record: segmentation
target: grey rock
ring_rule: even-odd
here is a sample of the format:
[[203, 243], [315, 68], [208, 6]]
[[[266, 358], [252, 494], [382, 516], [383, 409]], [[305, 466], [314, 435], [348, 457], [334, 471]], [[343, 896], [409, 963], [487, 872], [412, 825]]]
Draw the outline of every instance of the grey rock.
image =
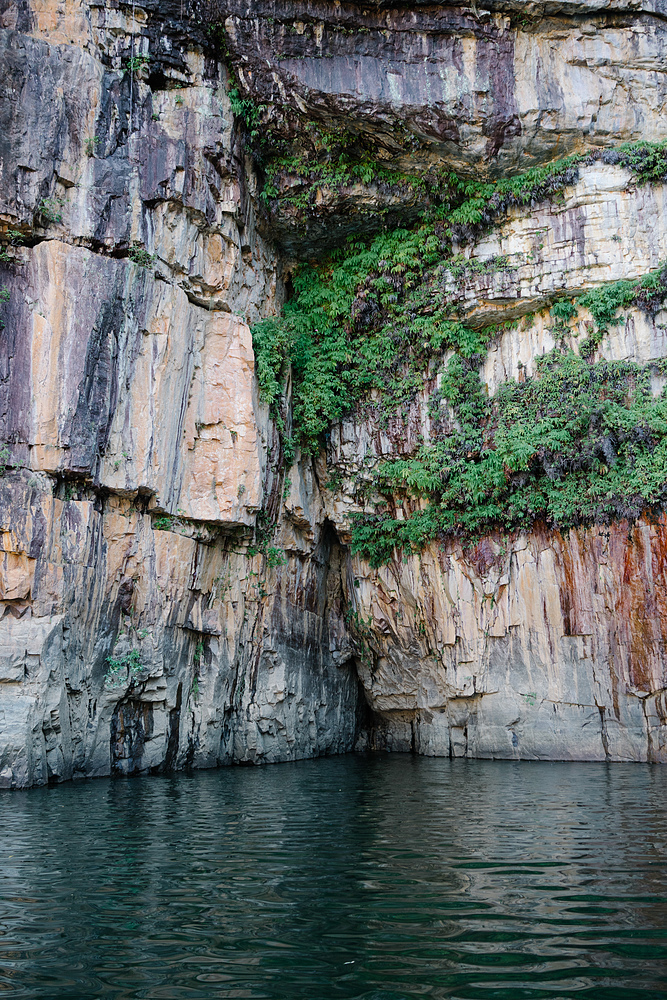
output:
[[[577, 150], [608, 148], [622, 139], [665, 137], [664, 12], [659, 3], [544, 2], [529, 8], [509, 0], [468, 6], [257, 1], [193, 7], [170, 1], [131, 7], [87, 2], [74, 6], [4, 2], [1, 9], [0, 224], [23, 233], [8, 249], [0, 280], [9, 291], [0, 343], [0, 440], [9, 453], [0, 483], [0, 788], [14, 788], [87, 776], [287, 760], [367, 748], [438, 755], [540, 759], [667, 760], [665, 517], [584, 529], [484, 538], [475, 551], [434, 545], [376, 571], [349, 552], [349, 514], [358, 510], [352, 484], [374, 460], [408, 451], [430, 429], [427, 398], [413, 400], [406, 425], [381, 428], [371, 415], [352, 414], [331, 430], [326, 453], [282, 469], [277, 424], [258, 395], [249, 325], [281, 308], [285, 262], [377, 225], [388, 196], [377, 185], [325, 196], [305, 231], [292, 216], [267, 213], [256, 198], [261, 181], [228, 97], [229, 79], [204, 23], [223, 15], [241, 87], [269, 109], [326, 123], [349, 122], [396, 167], [442, 165], [493, 176]], [[513, 273], [473, 274], [459, 281], [460, 309], [472, 324], [521, 319], [494, 342], [482, 370], [490, 394], [554, 345], [547, 312], [553, 296], [640, 274], [666, 256], [664, 185], [635, 189], [626, 171], [609, 156], [581, 168], [561, 205], [532, 205], [470, 242], [472, 260], [514, 255]], [[642, 361], [667, 357], [663, 315], [635, 311], [603, 338], [597, 356]], [[421, 206], [407, 195], [390, 206], [397, 220], [409, 220]], [[539, 256], [531, 258], [537, 231], [551, 234]], [[328, 464], [341, 472], [341, 488], [328, 489]], [[131, 53], [150, 60], [131, 74]]]

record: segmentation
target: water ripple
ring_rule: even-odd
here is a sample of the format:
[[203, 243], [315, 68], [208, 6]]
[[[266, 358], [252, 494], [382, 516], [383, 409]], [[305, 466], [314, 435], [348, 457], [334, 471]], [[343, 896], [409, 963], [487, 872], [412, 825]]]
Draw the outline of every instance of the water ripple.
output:
[[85, 783], [0, 796], [0, 998], [67, 998], [71, 1000], [215, 1000], [232, 997], [253, 1000], [397, 1000], [418, 997], [464, 1000], [667, 1000], [667, 768], [638, 765], [558, 764], [435, 760], [370, 754], [271, 767]]

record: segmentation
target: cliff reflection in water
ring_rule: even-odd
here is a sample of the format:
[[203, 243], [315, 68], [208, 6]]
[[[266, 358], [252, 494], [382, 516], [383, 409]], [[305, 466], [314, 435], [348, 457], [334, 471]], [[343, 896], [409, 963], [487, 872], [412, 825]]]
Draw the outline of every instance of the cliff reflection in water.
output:
[[558, 764], [466, 761], [373, 755], [341, 757], [261, 769], [235, 769], [151, 779], [104, 780], [2, 796], [0, 806], [3, 867], [0, 894], [0, 995], [9, 998], [228, 998], [401, 1000], [415, 996], [446, 998], [588, 997], [600, 1000], [667, 997], [667, 828], [665, 822], [667, 769], [640, 765]]

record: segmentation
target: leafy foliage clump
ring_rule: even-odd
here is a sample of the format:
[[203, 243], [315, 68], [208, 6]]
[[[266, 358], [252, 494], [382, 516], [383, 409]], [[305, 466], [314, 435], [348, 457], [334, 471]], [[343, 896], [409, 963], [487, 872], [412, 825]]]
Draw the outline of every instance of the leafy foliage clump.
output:
[[641, 141], [622, 144], [614, 149], [604, 151], [601, 155], [602, 163], [624, 166], [631, 170], [636, 181], [641, 184], [650, 183], [664, 183], [667, 179], [667, 141], [655, 143]]
[[451, 211], [439, 210], [439, 214], [449, 222], [449, 235], [459, 238], [469, 234], [470, 228], [488, 224], [512, 207], [524, 207], [534, 205], [561, 192], [567, 186], [577, 182], [579, 165], [587, 159], [583, 154], [576, 154], [566, 158], [541, 167], [534, 167], [521, 174], [503, 178], [496, 182], [481, 182], [476, 180], [450, 179], [462, 198], [460, 204]]
[[150, 55], [132, 55], [126, 62], [125, 67], [129, 73], [135, 76], [140, 74], [150, 63]]
[[274, 568], [286, 565], [288, 561], [283, 550], [274, 546], [268, 546], [266, 552], [267, 566]]
[[[648, 389], [650, 370], [629, 364], [591, 363], [590, 356], [606, 331], [622, 321], [622, 310], [633, 305], [654, 313], [667, 297], [667, 265], [638, 280], [608, 283], [574, 300], [556, 300], [551, 311], [555, 332], [563, 333], [582, 305], [591, 311], [595, 328], [580, 348], [582, 357], [560, 351], [541, 361], [532, 380], [505, 385], [492, 401], [486, 397], [478, 375], [479, 364], [497, 328], [474, 329], [461, 321], [451, 287], [472, 273], [511, 268], [506, 258], [476, 264], [456, 252], [464, 241], [514, 205], [527, 206], [554, 195], [575, 181], [583, 157], [576, 156], [491, 184], [446, 175], [440, 207], [430, 210], [414, 228], [381, 233], [369, 241], [352, 241], [322, 261], [301, 265], [292, 276], [293, 292], [280, 317], [263, 320], [252, 329], [260, 391], [277, 416], [285, 412], [287, 386], [291, 385], [292, 431], [290, 454], [295, 443], [305, 452], [321, 449], [330, 426], [355, 408], [373, 407], [381, 427], [394, 415], [404, 415], [418, 392], [429, 393], [444, 355], [454, 355], [440, 375], [440, 390], [431, 396], [431, 411], [439, 411], [431, 437], [411, 456], [382, 464], [372, 476], [371, 491], [387, 499], [371, 512], [353, 518], [353, 548], [376, 565], [387, 560], [399, 545], [418, 549], [428, 541], [453, 535], [469, 538], [499, 526], [505, 529], [528, 525], [539, 517], [559, 527], [631, 513], [663, 499], [667, 474], [662, 442], [665, 398], [654, 400]], [[639, 143], [620, 151], [641, 184], [658, 176], [665, 149]]]
[[[296, 443], [307, 450], [316, 450], [322, 434], [360, 400], [380, 395], [386, 412], [402, 408], [422, 386], [432, 358], [449, 348], [468, 358], [483, 351], [495, 330], [474, 330], [460, 321], [447, 294], [448, 280], [460, 278], [476, 265], [452, 253], [453, 245], [512, 206], [532, 204], [555, 193], [574, 181], [582, 157], [576, 156], [491, 184], [448, 178], [449, 200], [414, 228], [381, 233], [368, 242], [350, 240], [345, 248], [334, 251], [326, 261], [302, 265], [293, 276], [294, 296], [286, 303], [281, 317], [263, 320], [252, 329], [261, 395], [276, 411], [290, 368], [293, 375], [293, 420]], [[632, 303], [654, 312], [667, 293], [667, 268], [663, 268], [637, 281], [620, 281], [589, 291], [577, 303], [590, 309], [596, 328], [581, 349], [590, 354], [609, 327], [621, 321], [617, 313]], [[557, 326], [565, 327], [578, 307], [563, 300], [552, 307]], [[480, 265], [484, 270], [510, 267], [508, 260], [500, 259]]]
[[250, 138], [253, 139], [260, 135], [260, 127], [262, 123], [262, 117], [265, 110], [265, 105], [257, 105], [249, 98], [243, 98], [240, 93], [237, 85], [229, 89], [228, 94], [231, 109], [236, 118], [240, 119]]
[[592, 289], [578, 298], [577, 304], [589, 309], [595, 322], [595, 328], [593, 332], [581, 346], [581, 354], [588, 355], [596, 348], [609, 328], [623, 322], [620, 311], [634, 305], [638, 306], [652, 315], [659, 309], [667, 295], [667, 264], [663, 264], [658, 270], [649, 273], [637, 280], [625, 280], [604, 284]]
[[163, 516], [160, 516], [153, 519], [152, 524], [153, 529], [158, 530], [171, 530], [174, 525], [174, 518], [170, 515]]
[[[419, 548], [429, 540], [451, 536], [474, 538], [496, 527], [509, 530], [530, 526], [537, 518], [561, 529], [586, 522], [638, 515], [645, 506], [667, 501], [667, 389], [654, 399], [651, 389], [651, 374], [667, 372], [666, 361], [643, 366], [629, 362], [599, 362], [595, 365], [571, 352], [555, 351], [537, 361], [536, 375], [524, 382], [506, 382], [492, 400], [487, 398], [478, 374], [471, 365], [457, 357], [451, 359], [441, 384], [442, 402], [451, 407], [453, 418], [449, 427], [411, 457], [381, 464], [375, 486], [388, 497], [383, 512], [355, 516], [351, 547], [377, 565], [388, 560], [398, 545]], [[397, 519], [389, 510], [397, 493], [414, 512], [406, 519]], [[429, 501], [425, 509], [414, 502], [425, 497]]]
[[130, 683], [138, 679], [145, 667], [141, 659], [141, 655], [139, 649], [134, 649], [116, 658], [112, 656], [106, 657], [107, 669], [104, 680], [106, 687], [114, 688], [126, 682]]
[[[321, 263], [303, 265], [293, 277], [295, 296], [284, 306], [282, 317], [264, 320], [252, 329], [261, 397], [276, 408], [290, 367], [293, 375], [293, 422], [298, 445], [314, 451], [322, 434], [360, 400], [379, 393], [386, 412], [402, 408], [424, 384], [424, 374], [433, 358], [449, 347], [467, 358], [484, 350], [492, 331], [476, 331], [460, 322], [445, 293], [451, 275], [457, 278], [470, 265], [452, 253], [452, 241], [513, 205], [525, 205], [541, 199], [576, 179], [577, 156], [492, 184], [461, 180], [453, 174], [447, 176], [448, 200], [413, 229], [399, 229], [380, 234], [368, 242], [353, 241]], [[497, 261], [485, 269], [508, 266], [508, 261]]]
[[42, 198], [38, 204], [36, 210], [36, 216], [41, 223], [46, 226], [62, 222], [62, 200], [58, 198]]
[[[421, 195], [440, 200], [449, 193], [450, 172], [435, 169], [418, 173], [411, 173], [391, 168], [367, 151], [363, 151], [355, 155], [344, 149], [333, 156], [328, 150], [323, 157], [314, 157], [303, 151], [295, 154], [272, 157], [265, 166], [265, 178], [261, 196], [265, 203], [275, 202], [281, 205], [289, 205], [302, 211], [314, 202], [320, 188], [327, 187], [336, 191], [359, 183]], [[284, 184], [284, 178], [294, 179], [297, 183]]]
[[139, 241], [132, 241], [128, 250], [128, 256], [131, 261], [144, 268], [150, 268], [157, 260], [157, 256], [149, 253]]
[[447, 283], [446, 250], [432, 223], [425, 223], [413, 230], [399, 230], [379, 235], [369, 243], [353, 243], [321, 265], [304, 265], [293, 275], [294, 297], [286, 303], [281, 317], [264, 320], [253, 327], [253, 340], [261, 398], [276, 409], [283, 393], [288, 370], [292, 372], [292, 416], [296, 441], [304, 450], [317, 451], [322, 435], [358, 402], [374, 394], [382, 399], [385, 414], [404, 408], [421, 388], [432, 359], [449, 347], [468, 357], [483, 350], [491, 332], [473, 330], [458, 319], [447, 301], [444, 289]]

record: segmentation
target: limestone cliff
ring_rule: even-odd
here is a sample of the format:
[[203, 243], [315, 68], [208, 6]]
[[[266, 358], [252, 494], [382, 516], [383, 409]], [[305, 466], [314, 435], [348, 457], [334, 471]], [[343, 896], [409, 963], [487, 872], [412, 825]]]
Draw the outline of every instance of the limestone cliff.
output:
[[[438, 754], [554, 759], [663, 760], [667, 758], [667, 529], [661, 484], [584, 512], [564, 527], [555, 516], [439, 533], [377, 559], [353, 543], [354, 516], [372, 518], [388, 503], [393, 525], [405, 522], [433, 501], [398, 488], [380, 488], [383, 461], [414, 457], [421, 445], [455, 433], [458, 418], [436, 399], [454, 347], [440, 339], [398, 410], [389, 410], [375, 388], [334, 413], [314, 445], [298, 433], [299, 367], [282, 366], [280, 396], [271, 405], [256, 376], [252, 329], [295, 299], [297, 267], [384, 232], [411, 231], [430, 211], [442, 260], [420, 282], [483, 347], [469, 352], [490, 401], [508, 385], [528, 384], [553, 349], [596, 363], [628, 361], [628, 386], [644, 372], [652, 400], [662, 400], [667, 352], [661, 266], [667, 258], [666, 169], [656, 151], [628, 152], [623, 144], [667, 139], [667, 11], [660, 0], [391, 4], [294, 0], [102, 2], [98, 0], [1, 0], [0, 5], [0, 238], [0, 443], [0, 785], [7, 787], [145, 769], [286, 760], [371, 746]], [[385, 304], [370, 309], [377, 269], [355, 295], [347, 330], [377, 331]], [[561, 170], [501, 197], [503, 181], [568, 158]], [[605, 475], [622, 447], [609, 432], [590, 461]], [[590, 291], [612, 286], [618, 299], [605, 325]], [[407, 294], [399, 268], [391, 278], [394, 302]], [[574, 301], [580, 306], [554, 320], [553, 303]], [[518, 490], [524, 481], [510, 469], [505, 478]], [[647, 448], [657, 450], [657, 416]], [[341, 380], [355, 362], [339, 361]]]

